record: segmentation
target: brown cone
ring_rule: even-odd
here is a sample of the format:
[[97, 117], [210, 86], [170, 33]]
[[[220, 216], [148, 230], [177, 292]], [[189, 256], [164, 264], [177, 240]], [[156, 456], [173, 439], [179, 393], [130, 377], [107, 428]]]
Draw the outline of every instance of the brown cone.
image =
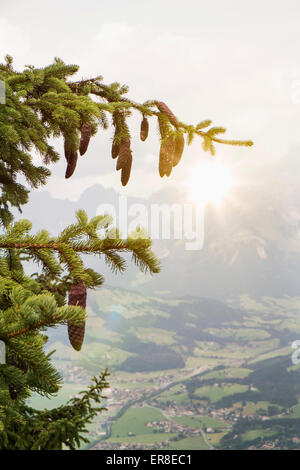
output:
[[177, 135], [175, 139], [175, 148], [173, 162], [173, 167], [177, 165], [180, 161], [183, 153], [185, 143], [184, 138], [185, 137], [181, 134], [182, 135]]
[[84, 122], [81, 128], [81, 136], [79, 150], [81, 156], [85, 154], [88, 148], [89, 143], [91, 136], [92, 128], [90, 123], [88, 122]]
[[[73, 285], [69, 292], [69, 298], [68, 305], [72, 305], [79, 306], [85, 309], [86, 307], [86, 298], [87, 296], [86, 287], [83, 281]], [[81, 349], [84, 340], [85, 332], [85, 321], [80, 325], [75, 325], [68, 322], [68, 334], [70, 342], [74, 349], [78, 351]]]
[[66, 179], [71, 177], [73, 174], [75, 170], [77, 163], [78, 156], [78, 152], [70, 152], [68, 155], [68, 163], [66, 171], [65, 176]]
[[177, 128], [179, 123], [176, 117], [169, 108], [164, 102], [156, 102], [157, 107], [161, 113], [163, 113], [167, 115], [169, 119], [170, 122]]
[[76, 351], [80, 351], [84, 340], [85, 332], [85, 322], [81, 322], [83, 323], [80, 325], [75, 325], [68, 323], [68, 334], [69, 340], [72, 346]]
[[160, 150], [159, 161], [159, 173], [162, 178], [165, 175], [170, 176], [173, 167], [173, 163], [175, 148], [175, 141], [174, 137], [170, 136], [165, 142], [161, 144]]
[[149, 123], [146, 117], [143, 117], [143, 119], [141, 123], [140, 133], [140, 137], [142, 141], [145, 141], [147, 139], [149, 130]]
[[132, 153], [130, 147], [130, 140], [129, 138], [125, 138], [122, 142], [119, 153], [116, 168], [118, 170], [122, 169], [121, 176], [121, 180], [123, 187], [124, 185], [125, 187], [129, 180], [130, 176], [131, 169], [132, 163]]

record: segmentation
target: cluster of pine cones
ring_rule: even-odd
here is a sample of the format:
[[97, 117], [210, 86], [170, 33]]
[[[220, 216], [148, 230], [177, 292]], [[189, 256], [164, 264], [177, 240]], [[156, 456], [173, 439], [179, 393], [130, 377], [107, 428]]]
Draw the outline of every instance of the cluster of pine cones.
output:
[[[66, 139], [65, 141], [64, 150], [65, 156], [67, 163], [67, 167], [65, 175], [65, 178], [70, 178], [73, 174], [75, 170], [77, 164], [78, 156], [78, 150], [70, 148]], [[84, 122], [81, 128], [81, 136], [79, 148], [79, 152], [81, 156], [85, 154], [88, 148], [89, 142], [91, 137], [92, 129], [90, 122]]]
[[[173, 167], [179, 163], [184, 149], [184, 138], [183, 134], [177, 133], [162, 140], [160, 149], [159, 160], [159, 173], [161, 177], [170, 175]], [[130, 146], [130, 138], [126, 137], [119, 143], [113, 143], [111, 152], [113, 160], [117, 158], [116, 170], [121, 170], [121, 180], [123, 187], [127, 184], [130, 177], [132, 162], [132, 152]], [[87, 290], [83, 280], [74, 284], [69, 291], [69, 299], [68, 304], [79, 306], [85, 309], [86, 305]], [[70, 342], [74, 349], [78, 351], [81, 349], [84, 340], [85, 330], [85, 321], [80, 325], [75, 325], [68, 322], [68, 334]], [[65, 177], [70, 178], [73, 174], [76, 167], [78, 156], [78, 151], [69, 147], [67, 141], [65, 141], [65, 157], [67, 161], [67, 167]], [[92, 128], [90, 122], [84, 122], [81, 128], [81, 135], [79, 149], [80, 155], [84, 155], [88, 148], [92, 132]], [[178, 120], [165, 103], [161, 102], [155, 102], [160, 113], [167, 116], [170, 123], [177, 129], [179, 125]], [[147, 139], [149, 131], [149, 124], [148, 119], [144, 116], [141, 123], [140, 132], [140, 137], [143, 142]]]
[[[173, 167], [179, 163], [184, 149], [184, 134], [177, 132], [162, 140], [160, 149], [159, 160], [159, 173], [161, 177], [165, 176], [170, 176]], [[126, 186], [129, 180], [132, 166], [132, 155], [130, 137], [126, 137], [119, 143], [113, 143], [111, 153], [113, 159], [117, 159], [116, 169], [121, 171], [121, 181], [123, 186]], [[73, 174], [77, 165], [78, 155], [78, 150], [69, 146], [66, 139], [64, 149], [67, 166], [65, 178], [70, 178]], [[79, 151], [80, 155], [84, 155], [88, 148], [92, 132], [92, 125], [88, 122], [84, 122], [81, 128], [81, 135], [79, 147]], [[176, 117], [164, 102], [157, 101], [156, 105], [159, 111], [168, 118], [169, 121], [175, 128], [178, 132], [179, 123]], [[140, 129], [140, 137], [143, 142], [147, 139], [149, 130], [149, 123], [147, 118], [143, 116]]]
[[[178, 134], [167, 137], [166, 140], [162, 141], [160, 149], [159, 162], [159, 173], [161, 177], [165, 176], [170, 176], [173, 167], [177, 165], [180, 161], [183, 153], [185, 143], [183, 134]], [[175, 116], [165, 103], [161, 102], [157, 102], [157, 106], [160, 112], [166, 115], [173, 126], [177, 129], [179, 124], [177, 119]]]
[[126, 186], [129, 180], [131, 171], [132, 161], [132, 152], [130, 148], [130, 139], [131, 138], [127, 137], [122, 140], [121, 144], [112, 144], [112, 157], [113, 159], [117, 158], [117, 162], [116, 167], [117, 170], [121, 170], [121, 181], [123, 186]]

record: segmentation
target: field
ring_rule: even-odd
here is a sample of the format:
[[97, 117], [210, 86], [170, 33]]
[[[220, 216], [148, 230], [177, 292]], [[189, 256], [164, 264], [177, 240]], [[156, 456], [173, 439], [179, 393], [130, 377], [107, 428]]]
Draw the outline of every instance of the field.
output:
[[168, 449], [173, 450], [187, 450], [185, 449], [192, 450], [208, 450], [208, 447], [203, 440], [204, 439], [200, 436], [196, 436], [198, 437], [187, 438], [176, 442], [172, 442], [168, 447]]
[[77, 394], [84, 389], [84, 385], [77, 384], [71, 383], [65, 383], [63, 387], [56, 396], [53, 396], [50, 401], [47, 397], [42, 397], [35, 393], [29, 401], [28, 399], [28, 403], [31, 407], [33, 405], [35, 408], [40, 409], [48, 408], [49, 409], [57, 407], [67, 402], [71, 398]]
[[180, 416], [174, 418], [174, 421], [192, 428], [199, 428], [203, 429], [209, 427], [214, 428], [215, 430], [226, 427], [226, 423], [222, 421], [212, 418], [208, 416], [198, 417]]
[[152, 428], [147, 427], [146, 424], [153, 421], [165, 420], [166, 419], [162, 413], [155, 408], [147, 407], [143, 407], [141, 408], [131, 408], [125, 412], [125, 414], [112, 426], [111, 439], [116, 438], [127, 437], [129, 432], [137, 435], [141, 435], [152, 434]]
[[106, 441], [113, 443], [119, 442], [122, 443], [132, 443], [147, 444], [145, 445], [160, 443], [176, 436], [176, 434], [168, 433], [151, 433], [153, 434], [147, 433], [149, 434], [138, 434], [137, 436], [117, 438], [117, 437], [110, 438]]
[[212, 403], [220, 401], [224, 397], [241, 393], [245, 392], [247, 390], [247, 386], [231, 384], [223, 386], [218, 384], [213, 385], [215, 386], [207, 386], [201, 387], [195, 390], [195, 395], [201, 399], [208, 399]]

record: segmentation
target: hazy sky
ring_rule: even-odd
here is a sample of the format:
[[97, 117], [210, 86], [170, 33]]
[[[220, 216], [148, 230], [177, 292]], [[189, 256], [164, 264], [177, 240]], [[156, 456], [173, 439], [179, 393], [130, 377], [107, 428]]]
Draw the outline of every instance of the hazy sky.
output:
[[[103, 74], [105, 82], [119, 81], [130, 85], [130, 97], [142, 101], [151, 98], [164, 100], [183, 121], [194, 123], [206, 118], [212, 119], [215, 125], [222, 125], [228, 128], [228, 137], [255, 140], [255, 147], [251, 149], [218, 146], [215, 158], [224, 163], [241, 180], [270, 179], [284, 168], [286, 180], [293, 176], [298, 168], [300, 109], [300, 95], [299, 26], [300, 3], [296, 0], [276, 1], [201, 0], [169, 1], [116, 0], [112, 2], [90, 0], [86, 2], [75, 0], [43, 2], [35, 0], [1, 0], [0, 33], [1, 55], [8, 53], [14, 56], [16, 68], [25, 64], [46, 65], [56, 57], [81, 66], [79, 78]], [[169, 186], [185, 184], [191, 171], [201, 171], [201, 163], [212, 157], [203, 153], [199, 142], [195, 142], [184, 155], [184, 159], [168, 180], [159, 178], [157, 168], [159, 146], [155, 121], [151, 125], [150, 139], [145, 144], [138, 141], [139, 119], [133, 118], [131, 124], [133, 140], [134, 162], [131, 181], [125, 190], [127, 194], [141, 197]], [[80, 160], [77, 172], [70, 181], [63, 181], [65, 166], [64, 158], [53, 169], [53, 176], [46, 188], [55, 197], [76, 199], [84, 189], [96, 183], [124, 192], [109, 149], [111, 131], [100, 132], [91, 144], [88, 154]]]

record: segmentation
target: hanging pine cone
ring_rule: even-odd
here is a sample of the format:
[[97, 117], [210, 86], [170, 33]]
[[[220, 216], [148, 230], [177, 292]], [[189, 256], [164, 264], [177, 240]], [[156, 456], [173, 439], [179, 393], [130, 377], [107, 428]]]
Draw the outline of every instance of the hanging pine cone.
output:
[[175, 138], [171, 135], [166, 141], [162, 143], [160, 148], [159, 163], [159, 173], [162, 178], [165, 175], [170, 176], [173, 167], [173, 163], [175, 150]]
[[122, 142], [119, 153], [116, 168], [118, 170], [122, 169], [121, 176], [121, 180], [123, 187], [124, 185], [125, 187], [129, 180], [130, 176], [131, 169], [132, 163], [132, 153], [130, 147], [130, 138], [125, 138]]
[[[69, 298], [68, 305], [72, 305], [79, 306], [85, 309], [86, 307], [86, 300], [87, 294], [86, 287], [83, 281], [80, 281], [72, 286], [69, 292]], [[75, 325], [68, 322], [68, 334], [70, 342], [74, 349], [78, 351], [81, 349], [83, 342], [85, 334], [85, 321], [80, 325]]]
[[66, 171], [65, 176], [66, 179], [71, 177], [73, 174], [75, 170], [77, 163], [78, 156], [78, 152], [76, 151], [77, 152], [72, 152], [68, 153], [68, 163]]
[[168, 117], [170, 122], [176, 127], [178, 127], [179, 123], [176, 117], [166, 104], [163, 102], [156, 102], [156, 105], [160, 112], [166, 114]]
[[147, 139], [149, 130], [149, 123], [146, 117], [143, 117], [143, 119], [141, 123], [140, 134], [140, 138], [143, 142], [144, 141]]
[[179, 135], [177, 135], [175, 139], [175, 148], [173, 162], [173, 167], [177, 165], [180, 161], [183, 153], [185, 143], [184, 138], [185, 137], [181, 134]]
[[88, 122], [84, 122], [81, 128], [81, 136], [79, 150], [81, 156], [85, 154], [88, 148], [89, 143], [91, 136], [92, 131], [92, 127], [90, 123]]

